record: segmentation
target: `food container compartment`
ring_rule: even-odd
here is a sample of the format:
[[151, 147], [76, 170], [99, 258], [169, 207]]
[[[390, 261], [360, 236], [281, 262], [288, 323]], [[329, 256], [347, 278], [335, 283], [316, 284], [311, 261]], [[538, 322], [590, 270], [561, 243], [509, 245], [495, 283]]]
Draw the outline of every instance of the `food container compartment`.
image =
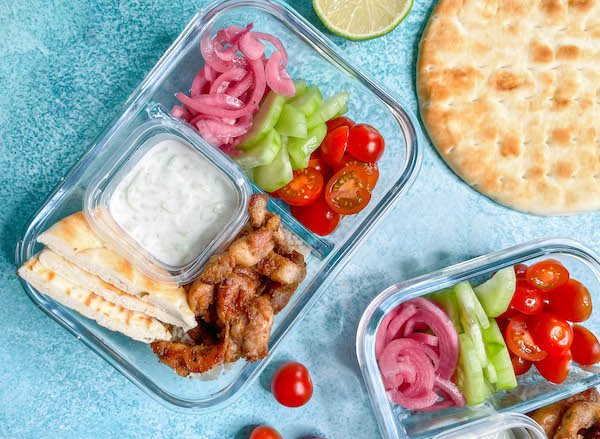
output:
[[186, 137], [187, 141], [200, 149], [209, 147], [190, 126], [169, 116], [168, 111], [177, 102], [174, 96], [176, 92], [189, 90], [194, 77], [203, 64], [199, 48], [202, 35], [226, 26], [254, 23], [256, 30], [264, 30], [281, 39], [290, 57], [288, 70], [291, 75], [319, 85], [325, 96], [345, 90], [350, 91], [349, 116], [378, 128], [386, 140], [386, 151], [380, 162], [380, 179], [367, 208], [355, 216], [345, 218], [334, 234], [321, 238], [310, 232], [290, 216], [286, 206], [270, 201], [268, 208], [281, 215], [284, 226], [292, 229], [312, 252], [307, 261], [307, 276], [285, 309], [276, 316], [269, 345], [271, 355], [256, 363], [236, 362], [228, 372], [210, 380], [181, 378], [159, 361], [148, 346], [107, 330], [39, 293], [22, 281], [24, 289], [37, 306], [68, 330], [154, 399], [172, 409], [201, 413], [221, 409], [238, 399], [266, 366], [286, 333], [308, 312], [361, 243], [413, 182], [420, 162], [417, 146], [418, 135], [412, 122], [416, 118], [405, 111], [397, 99], [378, 85], [337, 48], [287, 5], [280, 1], [214, 2], [201, 11], [190, 23], [113, 119], [103, 130], [87, 152], [64, 177], [60, 183], [33, 214], [16, 248], [16, 262], [18, 267], [42, 248], [36, 241], [37, 236], [55, 222], [83, 208], [84, 193], [91, 187], [93, 178], [112, 162], [126, 156], [138, 131], [150, 126]]
[[[474, 421], [478, 419], [490, 429], [495, 424], [495, 416], [519, 413], [523, 414], [600, 384], [600, 369], [594, 366], [583, 369], [574, 364], [566, 380], [558, 386], [548, 382], [534, 368], [518, 378], [518, 387], [512, 390], [496, 392], [487, 402], [474, 408], [455, 408], [433, 413], [422, 413], [410, 411], [388, 401], [375, 356], [375, 336], [383, 317], [402, 302], [466, 281], [478, 286], [499, 269], [521, 263], [528, 265], [547, 259], [553, 259], [562, 263], [569, 271], [572, 277], [585, 285], [588, 289], [596, 306], [600, 303], [600, 260], [590, 249], [573, 240], [553, 238], [536, 240], [501, 251], [467, 261], [391, 286], [375, 298], [367, 308], [359, 324], [357, 336], [357, 357], [382, 435], [387, 438], [414, 438], [451, 437], [443, 435], [435, 436], [443, 431], [475, 425]], [[600, 333], [600, 311], [594, 310], [591, 317], [583, 324], [594, 333]]]
[[[142, 124], [123, 142], [121, 155], [108, 155], [102, 167], [91, 179], [84, 196], [84, 214], [92, 229], [115, 250], [148, 276], [159, 281], [186, 284], [198, 277], [205, 263], [211, 255], [222, 250], [231, 242], [246, 223], [249, 215], [247, 207], [252, 191], [250, 183], [238, 166], [224, 156], [221, 152], [200, 140], [196, 132], [187, 126], [167, 119], [150, 121]], [[223, 228], [194, 259], [182, 265], [176, 266], [168, 265], [156, 259], [137, 244], [117, 223], [111, 214], [110, 205], [111, 198], [119, 184], [134, 168], [137, 163], [156, 145], [166, 140], [174, 140], [185, 145], [205, 160], [207, 165], [216, 168], [234, 197], [235, 203], [233, 214], [226, 222]]]

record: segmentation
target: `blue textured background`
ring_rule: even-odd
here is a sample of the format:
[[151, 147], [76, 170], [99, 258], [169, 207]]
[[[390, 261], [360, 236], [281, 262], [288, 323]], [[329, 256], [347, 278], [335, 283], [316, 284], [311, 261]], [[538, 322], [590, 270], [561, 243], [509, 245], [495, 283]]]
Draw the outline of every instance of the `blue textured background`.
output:
[[[477, 194], [450, 172], [429, 144], [423, 145], [423, 166], [415, 185], [364, 245], [305, 320], [292, 331], [265, 373], [238, 402], [223, 412], [204, 416], [184, 416], [163, 409], [41, 312], [26, 298], [15, 276], [14, 253], [16, 239], [31, 212], [72, 165], [205, 1], [185, 0], [0, 0], [0, 436], [11, 438], [246, 438], [252, 425], [266, 423], [275, 426], [288, 439], [318, 435], [330, 438], [372, 438], [380, 436], [360, 375], [354, 351], [357, 324], [367, 303], [389, 284], [540, 236], [574, 237], [600, 251], [597, 213], [567, 218], [539, 218], [510, 211]], [[399, 95], [416, 112], [413, 72], [418, 39], [435, 0], [417, 0], [405, 21], [390, 35], [366, 42], [349, 42], [337, 37], [332, 39], [384, 84]], [[289, 359], [302, 362], [310, 369], [315, 386], [314, 398], [304, 407], [290, 410], [277, 404], [268, 390], [270, 376], [276, 366]], [[324, 31], [308, 0], [289, 2], [314, 24]]]

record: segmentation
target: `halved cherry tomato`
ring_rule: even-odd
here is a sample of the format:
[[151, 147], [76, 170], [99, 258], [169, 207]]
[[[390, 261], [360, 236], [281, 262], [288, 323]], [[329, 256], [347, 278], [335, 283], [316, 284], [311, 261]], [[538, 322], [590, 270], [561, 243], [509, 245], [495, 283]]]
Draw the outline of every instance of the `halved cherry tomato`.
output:
[[547, 353], [542, 350], [534, 341], [528, 328], [528, 321], [529, 317], [522, 314], [518, 314], [511, 319], [506, 329], [505, 336], [505, 340], [510, 351], [516, 355], [530, 361], [539, 361], [546, 357]]
[[271, 427], [267, 426], [257, 426], [252, 432], [249, 439], [282, 439], [282, 437], [276, 430]]
[[333, 210], [338, 213], [344, 215], [350, 215], [360, 212], [367, 205], [371, 198], [371, 194], [367, 188], [368, 176], [364, 170], [358, 166], [352, 165], [341, 168], [328, 182], [324, 192], [326, 201]]
[[512, 364], [515, 375], [519, 376], [524, 374], [529, 371], [532, 365], [532, 362], [524, 359], [524, 358], [514, 355], [511, 351], [510, 354]]
[[545, 260], [528, 267], [526, 274], [526, 279], [529, 284], [545, 291], [558, 287], [567, 283], [569, 279], [569, 273], [564, 266], [557, 261], [553, 260]]
[[324, 185], [324, 179], [320, 172], [313, 168], [309, 167], [293, 172], [294, 177], [292, 181], [278, 191], [281, 199], [290, 205], [299, 206], [304, 206], [309, 204], [316, 200], [321, 193]]
[[514, 266], [514, 269], [516, 276], [517, 279], [524, 279], [526, 275], [527, 267], [528, 269], [527, 265], [523, 264], [518, 264]]
[[[503, 335], [506, 334], [506, 329], [509, 323], [509, 320], [507, 319], [503, 319], [500, 317], [496, 318], [496, 320], [501, 332]], [[513, 354], [510, 352], [509, 352], [509, 353]]]
[[336, 170], [339, 166], [347, 148], [350, 129], [346, 126], [341, 126], [328, 133], [319, 148], [321, 156], [327, 165]]
[[345, 166], [354, 165], [361, 167], [366, 172], [368, 176], [367, 184], [367, 188], [371, 193], [375, 187], [379, 177], [379, 171], [377, 163], [373, 162], [370, 163], [359, 160], [348, 154], [346, 154], [342, 159], [340, 168]]
[[325, 181], [328, 181], [331, 176], [333, 175], [333, 171], [331, 169], [324, 161], [321, 157], [312, 158], [312, 155], [308, 165], [307, 166], [315, 169], [321, 173]]
[[563, 354], [556, 356], [548, 356], [544, 359], [535, 363], [535, 365], [539, 373], [547, 380], [553, 383], [558, 384], [562, 383], [565, 380], [569, 373], [572, 365], [573, 358], [570, 350], [566, 350]]
[[332, 210], [329, 205], [325, 200], [324, 196], [320, 196], [311, 204], [304, 206], [290, 206], [290, 213], [301, 223], [310, 230], [318, 235], [323, 236], [329, 235], [331, 233], [337, 228], [342, 216], [338, 213]]
[[326, 122], [327, 127], [327, 131], [330, 132], [339, 127], [340, 126], [346, 126], [350, 128], [355, 125], [355, 122], [348, 118], [343, 116]]
[[269, 196], [273, 198], [277, 198], [277, 199], [281, 197], [279, 196], [278, 191], [274, 191], [276, 192], [266, 192]]
[[518, 279], [516, 285], [516, 289], [510, 304], [514, 309], [524, 314], [531, 315], [538, 314], [542, 312], [544, 308], [544, 296], [541, 290], [531, 286], [521, 279]]
[[366, 162], [375, 162], [379, 160], [384, 153], [385, 145], [384, 139], [378, 131], [370, 125], [364, 124], [357, 124], [350, 129], [348, 141], [348, 153], [360, 160]]
[[600, 362], [600, 343], [593, 333], [582, 326], [578, 325], [573, 325], [573, 342], [571, 348], [572, 355], [575, 362], [581, 365], [592, 365]]
[[287, 407], [299, 407], [305, 404], [311, 399], [313, 392], [313, 385], [307, 368], [302, 364], [295, 362], [289, 362], [279, 367], [273, 375], [271, 385], [271, 390], [276, 400], [281, 404]]
[[569, 279], [567, 283], [551, 290], [547, 294], [548, 305], [547, 306], [550, 311], [567, 320], [573, 322], [582, 322], [588, 319], [592, 312], [592, 300], [589, 291], [584, 285], [573, 279]]
[[530, 316], [528, 322], [528, 327], [531, 335], [536, 345], [549, 355], [560, 355], [571, 347], [573, 340], [573, 332], [568, 322], [554, 314], [547, 312], [542, 312], [541, 314]]

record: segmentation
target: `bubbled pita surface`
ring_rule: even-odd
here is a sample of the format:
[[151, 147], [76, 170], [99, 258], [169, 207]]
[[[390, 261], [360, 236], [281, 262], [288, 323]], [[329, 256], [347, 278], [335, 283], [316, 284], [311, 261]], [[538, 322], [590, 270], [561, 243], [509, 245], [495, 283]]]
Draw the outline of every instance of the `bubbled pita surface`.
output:
[[512, 208], [541, 215], [569, 214], [600, 209], [600, 0], [441, 0], [432, 14], [421, 40], [417, 72], [417, 84], [422, 118], [434, 144], [448, 165], [468, 183], [487, 196]]

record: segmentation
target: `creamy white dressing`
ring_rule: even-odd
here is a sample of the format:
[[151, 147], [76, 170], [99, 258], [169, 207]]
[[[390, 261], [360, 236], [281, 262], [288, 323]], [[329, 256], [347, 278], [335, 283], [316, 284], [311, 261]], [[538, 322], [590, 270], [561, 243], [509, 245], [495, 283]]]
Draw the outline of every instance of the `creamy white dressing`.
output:
[[184, 144], [175, 140], [164, 140], [155, 145], [148, 151], [119, 183], [110, 198], [109, 209], [114, 221], [146, 251], [156, 259], [166, 265], [179, 266], [189, 263], [205, 249], [231, 218], [237, 206], [236, 192], [232, 184], [219, 169], [202, 156]]

